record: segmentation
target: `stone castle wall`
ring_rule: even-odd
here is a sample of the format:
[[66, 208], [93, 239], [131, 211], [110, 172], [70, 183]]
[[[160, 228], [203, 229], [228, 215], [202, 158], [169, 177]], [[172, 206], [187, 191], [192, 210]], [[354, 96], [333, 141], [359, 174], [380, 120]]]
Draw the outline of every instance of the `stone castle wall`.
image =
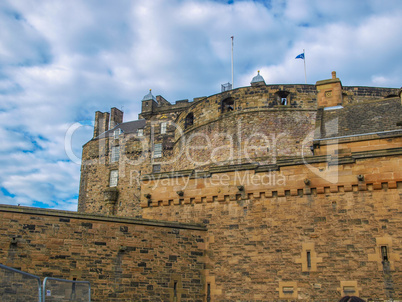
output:
[[92, 301], [174, 301], [174, 295], [177, 301], [204, 301], [204, 280], [205, 228], [200, 226], [129, 219], [123, 219], [101, 216], [94, 216], [61, 211], [49, 211], [30, 208], [10, 206], [0, 206], [0, 263], [42, 277], [54, 277], [72, 280], [73, 279], [90, 281], [92, 290]]
[[[280, 166], [279, 171], [261, 172], [250, 170], [213, 173], [209, 178], [188, 179], [184, 176], [156, 180], [144, 179], [141, 189], [151, 195], [150, 200], [143, 199], [143, 217], [163, 220], [204, 223], [208, 226], [206, 283], [209, 284], [214, 301], [242, 300], [257, 301], [301, 300], [308, 301], [336, 301], [343, 295], [356, 295], [366, 299], [402, 299], [401, 245], [402, 235], [402, 173], [399, 169], [401, 149], [396, 148], [397, 156], [368, 157], [370, 152], [354, 162], [331, 166], [326, 162], [304, 165]], [[388, 261], [383, 261], [381, 247], [387, 247]], [[334, 176], [338, 177], [336, 183], [331, 182]], [[181, 197], [177, 193], [180, 190], [184, 193]]]

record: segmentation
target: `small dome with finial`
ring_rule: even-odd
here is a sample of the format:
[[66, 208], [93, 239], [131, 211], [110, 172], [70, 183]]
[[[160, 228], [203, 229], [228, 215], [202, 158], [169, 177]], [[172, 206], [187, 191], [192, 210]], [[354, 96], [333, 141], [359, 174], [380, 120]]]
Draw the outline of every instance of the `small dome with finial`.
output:
[[148, 94], [144, 96], [145, 97], [141, 100], [144, 101], [148, 100], [152, 100], [156, 101], [156, 98], [153, 96], [151, 91], [153, 90], [151, 89], [150, 89]]
[[260, 75], [260, 71], [258, 69], [258, 74], [254, 77], [253, 78], [251, 82], [249, 83], [253, 86], [264, 85], [266, 85], [264, 78]]

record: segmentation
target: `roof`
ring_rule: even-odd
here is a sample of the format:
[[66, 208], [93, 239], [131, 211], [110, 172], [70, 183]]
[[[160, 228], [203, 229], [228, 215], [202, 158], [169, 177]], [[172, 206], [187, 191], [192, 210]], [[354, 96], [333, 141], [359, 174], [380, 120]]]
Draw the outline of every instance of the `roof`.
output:
[[264, 78], [260, 75], [260, 71], [258, 69], [258, 74], [254, 77], [253, 78], [251, 82], [250, 83], [250, 84], [262, 82], [266, 83], [265, 82]]
[[385, 99], [348, 105], [344, 107], [332, 108], [325, 108], [327, 109], [322, 111], [320, 139], [326, 138], [369, 134], [381, 132], [402, 130], [402, 127], [396, 124], [402, 120], [402, 111], [401, 100], [398, 98], [392, 98], [388, 99]]
[[96, 138], [101, 138], [113, 136], [115, 130], [120, 129], [121, 129], [123, 133], [136, 133], [138, 129], [141, 129], [145, 127], [146, 122], [145, 118], [140, 120], [132, 121], [119, 124], [113, 128], [103, 133]]

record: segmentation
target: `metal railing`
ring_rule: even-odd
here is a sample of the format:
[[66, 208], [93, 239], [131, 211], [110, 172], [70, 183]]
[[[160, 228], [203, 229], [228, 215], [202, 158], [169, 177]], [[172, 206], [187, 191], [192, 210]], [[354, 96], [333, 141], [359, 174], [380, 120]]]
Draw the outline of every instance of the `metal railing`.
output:
[[67, 280], [58, 278], [46, 277], [43, 282], [43, 302], [62, 302], [84, 302], [91, 301], [91, 291], [90, 282], [86, 281]]
[[0, 293], [1, 301], [16, 302], [35, 301], [42, 302], [41, 281], [39, 277], [16, 269], [0, 264]]
[[45, 277], [42, 285], [40, 277], [28, 273], [0, 264], [0, 301], [15, 302], [29, 302], [33, 301], [44, 302], [91, 302], [91, 287], [89, 281], [85, 281], [69, 280], [50, 277]]

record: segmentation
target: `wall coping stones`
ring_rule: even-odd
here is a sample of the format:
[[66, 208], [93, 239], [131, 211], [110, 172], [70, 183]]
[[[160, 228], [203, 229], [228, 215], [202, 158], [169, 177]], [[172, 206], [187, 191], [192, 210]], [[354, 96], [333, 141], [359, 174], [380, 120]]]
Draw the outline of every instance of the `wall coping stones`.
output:
[[127, 224], [142, 225], [158, 227], [181, 229], [195, 230], [202, 231], [207, 231], [206, 226], [201, 224], [185, 223], [167, 222], [156, 220], [133, 218], [112, 216], [108, 216], [96, 214], [91, 214], [81, 213], [70, 211], [47, 209], [29, 207], [21, 206], [16, 206], [0, 204], [0, 212], [4, 212], [24, 214], [29, 215], [49, 216], [58, 217], [63, 217], [75, 219], [91, 220], [105, 222], [122, 223]]

